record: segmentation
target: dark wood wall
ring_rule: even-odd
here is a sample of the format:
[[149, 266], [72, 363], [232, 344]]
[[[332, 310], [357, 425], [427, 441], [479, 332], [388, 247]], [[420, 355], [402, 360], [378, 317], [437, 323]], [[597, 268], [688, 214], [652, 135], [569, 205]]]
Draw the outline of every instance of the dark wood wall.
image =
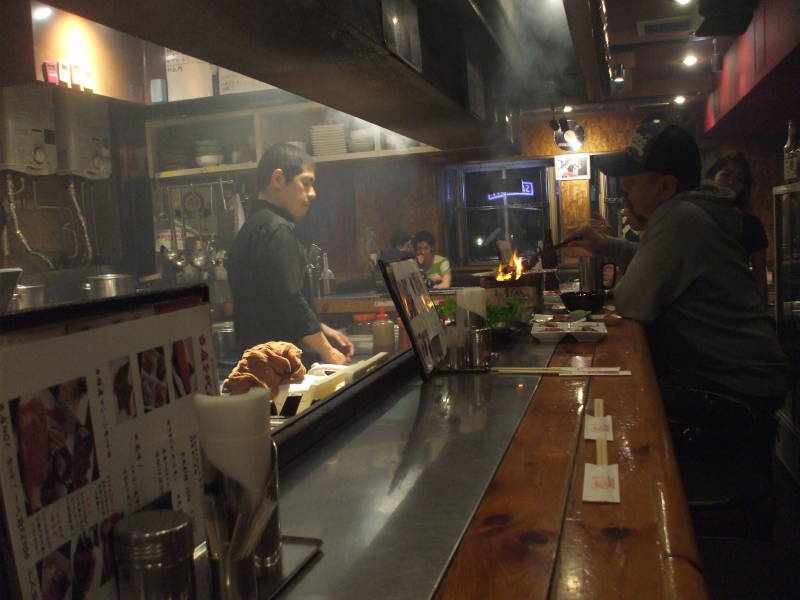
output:
[[305, 222], [299, 229], [304, 240], [313, 241], [329, 253], [332, 268], [340, 281], [369, 275], [369, 254], [388, 247], [388, 238], [394, 230], [403, 230], [413, 233], [423, 229], [431, 231], [438, 241], [443, 239], [443, 209], [440, 177], [441, 166], [427, 162], [424, 157], [413, 157], [352, 162], [324, 163], [317, 165], [317, 199]]

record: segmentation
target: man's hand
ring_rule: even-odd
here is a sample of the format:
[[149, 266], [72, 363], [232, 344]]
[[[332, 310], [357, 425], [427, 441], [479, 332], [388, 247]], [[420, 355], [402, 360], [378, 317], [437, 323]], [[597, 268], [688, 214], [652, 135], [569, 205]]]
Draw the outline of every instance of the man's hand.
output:
[[323, 364], [336, 364], [338, 365], [345, 364], [350, 360], [338, 350], [332, 347], [333, 346], [328, 346], [328, 349], [320, 354], [320, 359]]
[[567, 242], [570, 247], [579, 247], [594, 252], [600, 252], [602, 248], [603, 236], [588, 224], [574, 229], [565, 235], [563, 242]]
[[346, 335], [331, 327], [325, 324], [322, 324], [322, 330], [331, 345], [343, 355], [345, 360], [340, 363], [333, 363], [336, 364], [341, 364], [348, 361], [352, 358], [355, 349], [353, 343]]

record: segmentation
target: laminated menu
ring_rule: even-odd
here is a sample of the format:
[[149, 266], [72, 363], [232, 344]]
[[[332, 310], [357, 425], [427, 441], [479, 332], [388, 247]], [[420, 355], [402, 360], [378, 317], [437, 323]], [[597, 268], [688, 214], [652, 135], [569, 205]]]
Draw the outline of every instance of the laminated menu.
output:
[[182, 509], [194, 519], [196, 543], [203, 542], [201, 458], [197, 424], [192, 405], [194, 391], [216, 395], [218, 383], [207, 303], [162, 314], [156, 314], [64, 335], [0, 346], [0, 488], [2, 499], [2, 544], [12, 552], [2, 554], [12, 597], [49, 600], [65, 598], [116, 598], [111, 543], [111, 529], [122, 516], [144, 508]]

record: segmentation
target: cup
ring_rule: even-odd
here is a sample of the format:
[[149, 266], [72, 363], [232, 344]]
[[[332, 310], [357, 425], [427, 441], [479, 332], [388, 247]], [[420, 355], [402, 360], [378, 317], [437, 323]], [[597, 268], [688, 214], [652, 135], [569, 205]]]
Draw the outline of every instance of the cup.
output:
[[267, 481], [262, 493], [256, 498], [237, 480], [224, 474], [205, 461], [206, 469], [204, 492], [204, 512], [208, 542], [208, 554], [215, 597], [225, 600], [250, 600], [258, 597], [258, 578], [280, 571], [282, 544], [280, 530], [278, 504], [277, 447], [271, 443], [271, 464]]
[[491, 329], [487, 327], [483, 328], [477, 328], [469, 330], [468, 343], [468, 358], [469, 366], [473, 368], [488, 368], [491, 357]]

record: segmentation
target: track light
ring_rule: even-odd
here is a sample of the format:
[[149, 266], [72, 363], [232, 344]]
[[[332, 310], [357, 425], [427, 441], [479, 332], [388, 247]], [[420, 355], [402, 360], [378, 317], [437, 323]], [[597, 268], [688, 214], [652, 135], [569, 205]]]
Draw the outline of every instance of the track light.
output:
[[722, 71], [722, 58], [718, 51], [717, 46], [717, 39], [713, 37], [712, 42], [713, 46], [713, 50], [710, 61], [711, 65], [711, 71], [714, 73], [718, 73]]
[[560, 129], [562, 133], [566, 133], [570, 128], [569, 129], [569, 124], [566, 118], [562, 118], [558, 120], [558, 124]]
[[558, 131], [559, 129], [559, 125], [558, 121], [554, 118], [549, 123], [550, 127], [554, 130], [552, 131]]
[[617, 63], [612, 67], [611, 71], [611, 75], [612, 81], [619, 84], [624, 82], [625, 78], [625, 69], [623, 63]]

